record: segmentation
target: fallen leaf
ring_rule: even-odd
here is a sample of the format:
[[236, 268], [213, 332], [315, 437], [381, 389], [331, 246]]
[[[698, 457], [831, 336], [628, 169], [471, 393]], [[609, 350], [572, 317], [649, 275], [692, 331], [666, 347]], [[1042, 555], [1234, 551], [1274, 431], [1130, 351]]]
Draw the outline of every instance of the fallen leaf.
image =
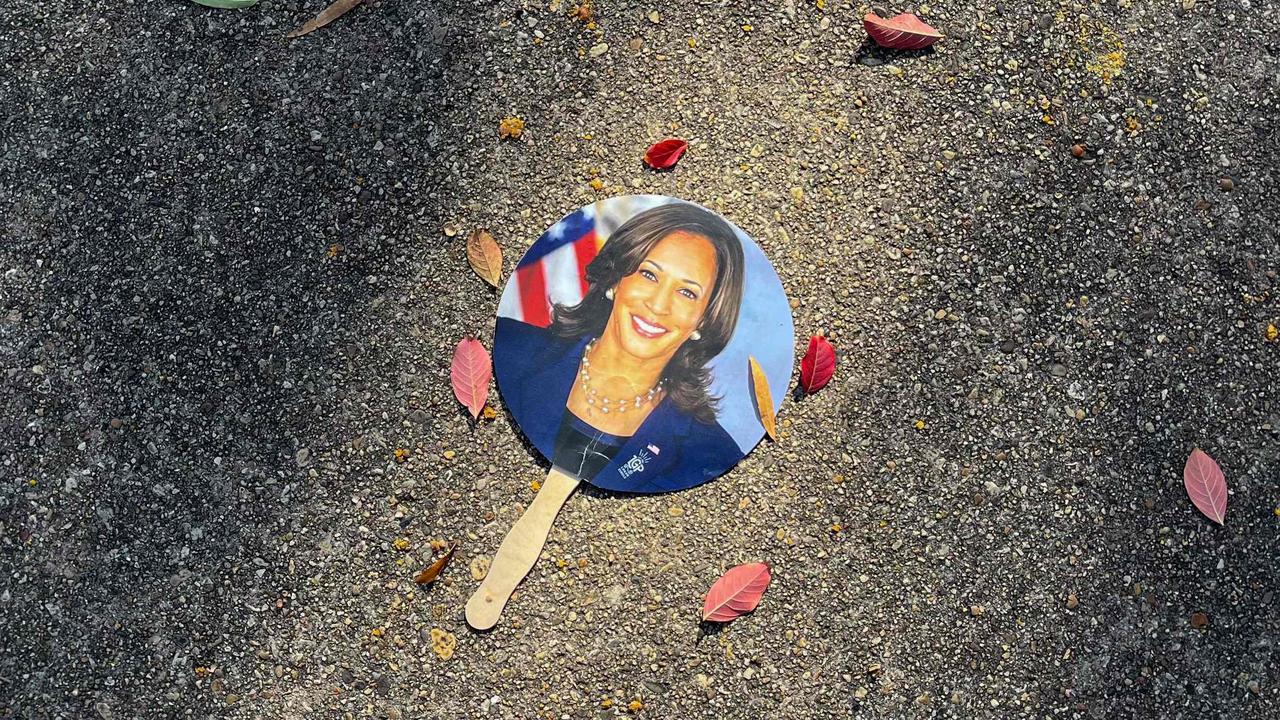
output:
[[259, 0], [192, 0], [196, 3], [208, 7], [220, 9], [243, 9], [256, 5]]
[[415, 583], [422, 584], [430, 583], [436, 580], [440, 574], [448, 565], [452, 559], [457, 548], [456, 542], [446, 554], [437, 559], [429, 566], [417, 574], [413, 578]]
[[834, 374], [835, 360], [834, 350], [828, 341], [822, 336], [811, 336], [808, 349], [801, 362], [801, 384], [806, 393], [812, 394], [826, 385]]
[[751, 378], [758, 415], [765, 430], [771, 439], [777, 441], [776, 422], [770, 390], [767, 378], [762, 368], [754, 357], [749, 356], [749, 362]]
[[335, 1], [299, 28], [289, 33], [286, 38], [296, 38], [310, 33], [336, 20], [360, 4], [364, 0], [335, 0]]
[[668, 138], [652, 145], [646, 152], [643, 159], [651, 168], [660, 170], [673, 168], [688, 147], [688, 142], [675, 138]]
[[1264, 332], [1264, 336], [1267, 342], [1271, 342], [1273, 343], [1280, 339], [1280, 329], [1274, 324], [1268, 324]]
[[724, 573], [712, 586], [704, 599], [703, 621], [727, 622], [755, 609], [771, 579], [769, 566], [764, 563], [754, 563], [736, 566]]
[[1194, 612], [1190, 619], [1191, 626], [1196, 629], [1203, 629], [1208, 626], [1209, 620], [1207, 614], [1200, 612]]
[[590, 2], [584, 2], [574, 6], [571, 10], [571, 17], [583, 22], [591, 22], [593, 18], [593, 9]]
[[495, 288], [500, 284], [503, 260], [501, 250], [490, 233], [483, 229], [475, 229], [468, 238], [466, 246], [467, 258], [473, 270], [483, 279]]
[[864, 27], [873, 40], [882, 47], [904, 50], [915, 50], [929, 47], [944, 36], [912, 13], [903, 13], [888, 19], [882, 18], [870, 11], [864, 18]]
[[517, 117], [509, 117], [500, 121], [499, 128], [500, 139], [517, 139], [522, 135], [525, 124], [523, 120]]
[[1215, 461], [1207, 454], [1196, 447], [1187, 459], [1184, 469], [1184, 486], [1193, 504], [1206, 516], [1223, 526], [1227, 507], [1227, 489], [1223, 473]]
[[451, 367], [451, 381], [455, 395], [460, 402], [469, 409], [474, 418], [477, 418], [487, 398], [489, 382], [492, 370], [490, 356], [480, 341], [473, 338], [464, 338], [456, 347]]

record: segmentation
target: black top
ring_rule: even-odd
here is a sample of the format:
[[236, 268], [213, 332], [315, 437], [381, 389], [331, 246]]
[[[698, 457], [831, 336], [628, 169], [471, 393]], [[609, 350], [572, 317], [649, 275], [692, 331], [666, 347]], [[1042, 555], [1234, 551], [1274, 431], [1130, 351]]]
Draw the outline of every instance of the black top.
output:
[[597, 430], [569, 411], [565, 409], [556, 437], [553, 462], [555, 468], [578, 480], [590, 482], [616, 455], [629, 438], [610, 434]]

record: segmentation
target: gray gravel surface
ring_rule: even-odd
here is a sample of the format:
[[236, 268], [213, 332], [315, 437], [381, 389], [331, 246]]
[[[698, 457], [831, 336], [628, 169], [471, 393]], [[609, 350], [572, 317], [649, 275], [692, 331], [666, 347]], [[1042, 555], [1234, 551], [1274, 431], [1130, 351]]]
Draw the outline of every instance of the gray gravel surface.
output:
[[[1264, 334], [1280, 317], [1277, 8], [1250, 0], [1015, 3], [974, 0], [915, 9], [949, 36], [932, 51], [893, 54], [866, 44], [859, 6], [839, 2], [595, 4], [595, 27], [569, 16], [570, 4], [379, 0], [293, 43], [282, 38], [323, 3], [267, 0], [247, 12], [215, 11], [177, 0], [53, 0], [0, 6], [0, 718], [847, 718], [1280, 718], [1276, 549], [1280, 499], [1280, 346]], [[793, 304], [799, 334], [826, 332], [841, 352], [835, 381], [814, 397], [786, 401], [780, 442], [764, 444], [718, 482], [659, 498], [581, 491], [565, 506], [539, 562], [492, 633], [471, 633], [461, 618], [475, 558], [492, 554], [545, 469], [495, 397], [496, 418], [473, 425], [447, 384], [451, 348], [467, 333], [491, 342], [496, 295], [467, 269], [462, 241], [470, 227], [490, 227], [511, 262], [551, 221], [599, 196], [637, 192], [677, 195], [719, 210], [753, 235], [774, 261]], [[775, 579], [756, 613], [708, 633], [697, 622], [702, 593], [729, 565], [770, 561]], [[1182, 490], [1181, 464], [1197, 445], [1220, 460], [1233, 490], [1225, 528], [1200, 517]], [[674, 134], [693, 144], [674, 173], [648, 173], [638, 161], [649, 143]], [[459, 557], [433, 588], [413, 586], [436, 541], [460, 541]], [[520, 141], [498, 142], [497, 124], [508, 115], [528, 122]], [[432, 651], [433, 628], [457, 639], [449, 660]]]

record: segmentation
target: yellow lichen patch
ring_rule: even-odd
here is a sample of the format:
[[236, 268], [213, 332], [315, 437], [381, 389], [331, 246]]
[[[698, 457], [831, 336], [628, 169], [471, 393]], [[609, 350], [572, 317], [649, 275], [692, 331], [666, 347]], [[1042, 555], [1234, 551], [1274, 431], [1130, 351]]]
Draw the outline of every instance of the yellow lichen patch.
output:
[[499, 134], [501, 139], [518, 139], [522, 134], [525, 124], [523, 120], [517, 117], [509, 117], [502, 120], [499, 125]]
[[1084, 66], [1086, 70], [1096, 76], [1104, 86], [1110, 86], [1116, 77], [1120, 75], [1126, 63], [1124, 44], [1118, 33], [1100, 21], [1090, 19], [1086, 19], [1082, 24], [1077, 41], [1080, 52], [1085, 58]]
[[452, 634], [439, 628], [432, 628], [430, 634], [433, 650], [441, 660], [447, 660], [451, 658], [457, 645], [456, 637]]

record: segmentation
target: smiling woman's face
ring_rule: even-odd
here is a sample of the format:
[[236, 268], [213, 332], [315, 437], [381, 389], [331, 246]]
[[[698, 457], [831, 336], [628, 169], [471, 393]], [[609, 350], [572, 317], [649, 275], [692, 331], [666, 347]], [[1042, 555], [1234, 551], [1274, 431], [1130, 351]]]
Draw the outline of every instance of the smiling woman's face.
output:
[[670, 358], [697, 328], [707, 306], [716, 276], [716, 254], [712, 243], [700, 235], [679, 231], [666, 236], [658, 242], [633, 273], [621, 279], [616, 287], [613, 309], [605, 331], [613, 333], [625, 352], [641, 359]]

